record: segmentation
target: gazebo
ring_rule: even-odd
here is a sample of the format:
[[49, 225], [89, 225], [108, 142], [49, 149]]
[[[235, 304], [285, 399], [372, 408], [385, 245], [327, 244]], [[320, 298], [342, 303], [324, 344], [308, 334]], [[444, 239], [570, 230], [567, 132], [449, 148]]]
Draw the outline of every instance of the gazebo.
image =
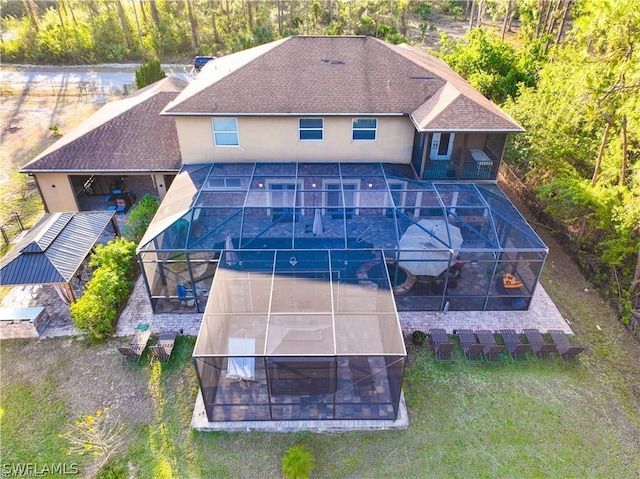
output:
[[91, 211], [89, 212], [69, 212], [46, 214], [31, 228], [9, 253], [0, 260], [0, 286], [38, 285], [53, 285], [66, 303], [76, 301], [70, 282], [107, 228], [111, 223], [115, 235], [119, 234], [113, 211]]

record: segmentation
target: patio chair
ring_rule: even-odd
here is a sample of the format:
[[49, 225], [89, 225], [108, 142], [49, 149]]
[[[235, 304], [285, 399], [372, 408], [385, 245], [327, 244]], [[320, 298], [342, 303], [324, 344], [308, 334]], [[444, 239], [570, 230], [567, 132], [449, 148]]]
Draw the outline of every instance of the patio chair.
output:
[[122, 360], [124, 365], [125, 360], [129, 360], [136, 363], [140, 360], [141, 354], [138, 354], [136, 350], [130, 346], [124, 346], [117, 349], [122, 355]]
[[557, 352], [557, 345], [550, 343], [546, 343], [543, 338], [542, 335], [538, 329], [524, 329], [523, 331], [528, 341], [531, 346], [532, 350], [538, 359], [548, 358], [552, 354]]
[[483, 361], [484, 350], [484, 346], [476, 341], [476, 337], [472, 330], [466, 329], [456, 330], [464, 355], [468, 362], [479, 363]]
[[440, 343], [446, 343], [450, 342], [447, 334], [445, 328], [431, 328], [428, 330], [430, 337], [430, 343], [434, 346]]
[[563, 331], [559, 330], [548, 330], [549, 333], [557, 349], [557, 352], [565, 363], [576, 364], [578, 363], [578, 355], [583, 352], [586, 348], [578, 345], [572, 345]]
[[519, 362], [528, 362], [528, 353], [532, 351], [531, 345], [529, 344], [522, 343], [517, 333], [514, 329], [504, 329], [499, 331], [505, 343], [506, 348], [509, 353], [511, 358], [514, 363]]
[[359, 392], [372, 392], [374, 385], [373, 378], [368, 358], [364, 356], [349, 356], [349, 367], [351, 372], [354, 388]]
[[498, 345], [495, 339], [493, 332], [489, 330], [477, 330], [476, 335], [480, 343], [483, 347], [483, 351], [485, 358], [488, 363], [495, 364], [503, 363], [503, 354], [506, 348], [504, 345]]
[[157, 344], [150, 347], [150, 349], [152, 356], [152, 361], [155, 359], [159, 360], [164, 363], [168, 362], [175, 344], [175, 340], [178, 332], [166, 332], [160, 334], [159, 339]]
[[454, 344], [451, 342], [443, 342], [437, 343], [434, 347], [435, 357], [438, 362], [453, 362], [453, 354]]
[[136, 330], [134, 337], [131, 340], [128, 346], [120, 347], [118, 349], [123, 356], [123, 364], [126, 359], [136, 363], [139, 361], [145, 349], [151, 334], [151, 330], [145, 329], [147, 330]]

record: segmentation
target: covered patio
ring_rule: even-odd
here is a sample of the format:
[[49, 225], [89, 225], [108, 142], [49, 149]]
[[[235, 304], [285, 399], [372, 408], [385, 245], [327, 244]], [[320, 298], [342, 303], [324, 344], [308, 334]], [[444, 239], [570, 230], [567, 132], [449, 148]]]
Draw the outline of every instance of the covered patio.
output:
[[[93, 248], [104, 237], [118, 235], [119, 231], [112, 211], [95, 211], [46, 214], [31, 228], [9, 253], [0, 260], [0, 286], [14, 287], [18, 291], [11, 295], [21, 302], [0, 310], [1, 337], [38, 337], [46, 326], [47, 320], [39, 320], [53, 314], [49, 306], [37, 305], [37, 296], [42, 286], [52, 288], [57, 294], [59, 302], [69, 304], [74, 301], [83, 292], [73, 287], [75, 281], [86, 279], [86, 261]], [[27, 306], [23, 306], [23, 300], [28, 302]]]

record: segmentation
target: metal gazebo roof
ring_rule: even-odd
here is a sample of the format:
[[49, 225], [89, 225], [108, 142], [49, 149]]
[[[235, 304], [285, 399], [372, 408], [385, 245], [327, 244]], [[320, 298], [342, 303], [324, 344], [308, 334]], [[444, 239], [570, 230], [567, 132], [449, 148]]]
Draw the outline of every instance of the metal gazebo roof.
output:
[[49, 284], [57, 284], [69, 282], [96, 243], [115, 214], [110, 211], [94, 211], [90, 212], [72, 212], [45, 214], [14, 248], [0, 260], [0, 285]]

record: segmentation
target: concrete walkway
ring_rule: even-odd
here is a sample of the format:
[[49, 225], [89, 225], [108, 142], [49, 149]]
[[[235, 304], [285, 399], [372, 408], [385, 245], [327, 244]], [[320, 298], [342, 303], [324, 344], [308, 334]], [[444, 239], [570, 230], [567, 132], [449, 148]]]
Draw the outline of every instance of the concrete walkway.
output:
[[[443, 327], [451, 334], [455, 329], [487, 329], [496, 330], [510, 328], [520, 331], [526, 328], [537, 328], [543, 332], [552, 329], [558, 329], [572, 335], [572, 331], [542, 286], [538, 285], [529, 311], [450, 311], [446, 313], [438, 312], [404, 312], [398, 313], [404, 334], [417, 329], [425, 331], [432, 327]], [[152, 332], [183, 329], [184, 334], [198, 335], [202, 314], [152, 314], [149, 300], [141, 278], [137, 283], [126, 308], [120, 316], [116, 336], [131, 336], [139, 323], [148, 323]]]
[[[431, 327], [445, 328], [449, 334], [458, 329], [485, 329], [496, 330], [510, 328], [520, 332], [526, 328], [536, 328], [544, 332], [550, 329], [558, 329], [573, 334], [569, 325], [564, 319], [542, 286], [538, 285], [529, 310], [525, 311], [486, 311], [412, 312], [399, 312], [402, 330], [406, 334], [418, 329], [426, 332]], [[115, 335], [124, 337], [133, 335], [137, 325], [141, 323], [147, 323], [153, 333], [182, 329], [184, 334], [195, 336], [199, 333], [202, 313], [184, 314], [167, 313], [153, 315], [142, 277], [137, 282], [128, 302], [119, 319]], [[59, 307], [47, 306], [51, 320], [41, 335], [41, 338], [76, 335], [80, 333], [71, 324], [67, 306], [58, 300]], [[17, 304], [13, 306], [35, 306], [42, 303], [43, 298], [39, 297], [28, 304]]]

